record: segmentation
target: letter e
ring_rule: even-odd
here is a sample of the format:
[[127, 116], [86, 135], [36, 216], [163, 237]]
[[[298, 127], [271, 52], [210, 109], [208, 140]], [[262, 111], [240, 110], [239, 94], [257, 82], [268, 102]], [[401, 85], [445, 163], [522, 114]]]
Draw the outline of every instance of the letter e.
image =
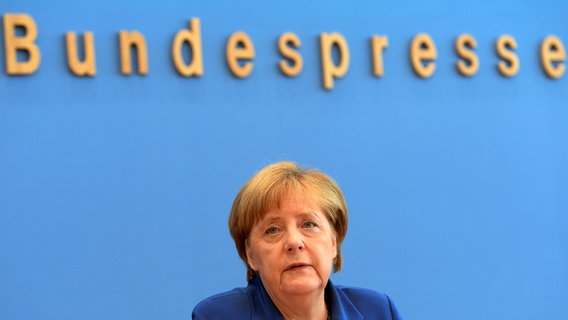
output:
[[557, 79], [563, 76], [565, 70], [565, 66], [564, 62], [566, 58], [566, 53], [562, 41], [557, 37], [553, 35], [547, 37], [542, 41], [541, 48], [541, 61], [543, 69], [547, 76], [553, 79]]
[[410, 54], [411, 62], [413, 68], [415, 72], [419, 77], [426, 78], [432, 76], [436, 68], [436, 63], [430, 60], [435, 60], [437, 57], [437, 52], [434, 41], [432, 39], [427, 33], [423, 33], [416, 36], [413, 40], [411, 44]]
[[255, 56], [255, 52], [253, 43], [247, 34], [243, 32], [235, 32], [228, 40], [226, 47], [226, 58], [228, 66], [233, 75], [239, 78], [247, 77], [253, 71], [253, 63], [250, 61], [246, 61], [241, 65], [238, 60], [252, 60]]

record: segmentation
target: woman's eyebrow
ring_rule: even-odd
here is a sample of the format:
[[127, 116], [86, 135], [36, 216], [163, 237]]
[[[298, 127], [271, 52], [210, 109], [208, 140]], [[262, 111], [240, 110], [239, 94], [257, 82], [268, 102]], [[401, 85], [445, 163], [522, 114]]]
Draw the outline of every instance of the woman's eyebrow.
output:
[[281, 217], [277, 215], [271, 214], [267, 214], [261, 221], [263, 224], [275, 222], [281, 220]]
[[310, 211], [308, 212], [302, 213], [297, 216], [302, 219], [306, 219], [308, 218], [313, 220], [320, 221], [323, 217], [323, 216], [314, 211]]
[[[296, 215], [296, 217], [303, 218], [321, 219], [323, 214], [318, 214], [318, 212], [313, 210], [308, 210], [310, 211], [300, 212], [300, 213]], [[264, 217], [260, 222], [264, 224], [279, 221], [283, 219], [281, 215], [272, 213], [267, 213]]]

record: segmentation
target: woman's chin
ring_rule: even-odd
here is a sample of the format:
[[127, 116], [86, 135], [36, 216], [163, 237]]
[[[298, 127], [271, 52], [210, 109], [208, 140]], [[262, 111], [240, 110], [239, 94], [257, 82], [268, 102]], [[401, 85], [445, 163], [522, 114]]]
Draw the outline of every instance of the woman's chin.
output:
[[313, 292], [317, 290], [322, 290], [325, 286], [319, 278], [311, 276], [307, 276], [303, 277], [299, 276], [295, 276], [297, 277], [284, 278], [282, 282], [280, 287], [282, 292], [284, 292], [287, 294], [294, 294], [298, 295], [307, 294]]

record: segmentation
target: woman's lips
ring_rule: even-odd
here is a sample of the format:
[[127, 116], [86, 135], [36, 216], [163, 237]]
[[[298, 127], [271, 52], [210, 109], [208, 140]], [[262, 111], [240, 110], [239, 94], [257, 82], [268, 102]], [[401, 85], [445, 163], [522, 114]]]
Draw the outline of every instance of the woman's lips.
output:
[[286, 268], [286, 271], [291, 271], [300, 270], [309, 267], [309, 265], [307, 264], [292, 264]]

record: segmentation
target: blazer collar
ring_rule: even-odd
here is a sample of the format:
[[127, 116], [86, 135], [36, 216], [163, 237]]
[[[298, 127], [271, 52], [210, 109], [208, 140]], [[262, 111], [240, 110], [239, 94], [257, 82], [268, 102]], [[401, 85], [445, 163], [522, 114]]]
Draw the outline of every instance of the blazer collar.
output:
[[351, 301], [345, 294], [342, 290], [338, 289], [330, 279], [325, 289], [325, 296], [326, 302], [328, 306], [331, 310], [331, 319], [334, 320], [346, 320], [344, 319], [355, 320], [364, 319], [362, 315]]

